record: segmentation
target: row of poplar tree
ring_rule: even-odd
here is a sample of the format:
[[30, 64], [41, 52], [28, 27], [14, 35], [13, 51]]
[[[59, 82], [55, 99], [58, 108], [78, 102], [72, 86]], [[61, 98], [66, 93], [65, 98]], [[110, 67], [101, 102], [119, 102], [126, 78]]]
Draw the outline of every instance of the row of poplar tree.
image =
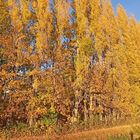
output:
[[139, 113], [140, 101], [140, 24], [136, 21], [134, 17], [128, 17], [122, 6], [118, 4], [117, 13], [114, 13], [110, 0], [0, 0], [0, 124], [4, 126], [10, 124], [21, 122], [27, 123], [31, 126], [37, 123], [41, 122], [47, 125], [61, 121], [65, 123], [85, 122], [95, 126], [95, 122], [106, 122], [117, 121], [123, 118], [133, 116]]

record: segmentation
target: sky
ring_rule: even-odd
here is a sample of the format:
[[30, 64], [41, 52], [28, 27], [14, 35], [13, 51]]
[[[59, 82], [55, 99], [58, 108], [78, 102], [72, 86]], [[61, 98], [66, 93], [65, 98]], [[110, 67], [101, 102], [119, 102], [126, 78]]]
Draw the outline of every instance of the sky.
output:
[[139, 22], [140, 20], [140, 0], [111, 0], [112, 2], [112, 4], [114, 8], [115, 11], [118, 4], [124, 5], [123, 6], [126, 10], [129, 16], [130, 15], [134, 15]]

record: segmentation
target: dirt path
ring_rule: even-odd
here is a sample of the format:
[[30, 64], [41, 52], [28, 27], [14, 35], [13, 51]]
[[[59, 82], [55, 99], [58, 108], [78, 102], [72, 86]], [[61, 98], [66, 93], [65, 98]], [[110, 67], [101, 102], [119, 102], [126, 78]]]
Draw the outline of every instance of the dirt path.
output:
[[108, 128], [97, 129], [86, 131], [80, 132], [76, 132], [74, 133], [61, 136], [49, 139], [45, 136], [33, 137], [28, 137], [18, 138], [10, 139], [13, 140], [108, 140], [106, 139], [110, 136], [118, 135], [129, 134], [132, 130], [133, 126], [137, 126], [139, 124], [135, 125], [137, 124], [133, 125], [125, 125], [119, 126]]

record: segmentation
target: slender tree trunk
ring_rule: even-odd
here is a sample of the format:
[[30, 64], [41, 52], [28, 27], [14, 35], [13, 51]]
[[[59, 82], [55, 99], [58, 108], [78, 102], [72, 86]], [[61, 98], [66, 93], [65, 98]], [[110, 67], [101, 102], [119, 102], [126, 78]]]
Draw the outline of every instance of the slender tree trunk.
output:
[[117, 121], [116, 120], [116, 111], [113, 109], [112, 113], [113, 117], [113, 122]]
[[104, 117], [105, 123], [106, 125], [107, 123], [107, 115], [106, 113]]
[[74, 114], [74, 122], [77, 122], [78, 120], [78, 103], [79, 105], [78, 98], [78, 92], [79, 94], [78, 90], [76, 90], [75, 99]]
[[34, 123], [33, 108], [33, 106], [32, 106], [30, 111], [29, 122], [29, 126], [32, 127]]
[[103, 120], [102, 113], [99, 113], [99, 121], [102, 122]]
[[32, 113], [29, 119], [29, 126], [32, 127], [33, 125], [33, 116]]
[[88, 118], [87, 114], [88, 110], [87, 112], [87, 101], [88, 100], [84, 99], [84, 121], [86, 125], [87, 123]]
[[89, 109], [89, 120], [90, 126], [93, 126], [93, 96], [94, 95], [90, 94], [90, 98]]

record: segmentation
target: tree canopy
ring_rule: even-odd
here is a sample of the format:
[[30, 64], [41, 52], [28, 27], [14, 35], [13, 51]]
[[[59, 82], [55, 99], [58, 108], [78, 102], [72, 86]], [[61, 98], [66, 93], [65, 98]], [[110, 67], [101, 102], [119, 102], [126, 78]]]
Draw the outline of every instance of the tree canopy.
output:
[[0, 125], [3, 126], [20, 122], [23, 122], [32, 126], [35, 124], [48, 127], [51, 125], [62, 122], [65, 123], [80, 123], [81, 121], [87, 124], [94, 125], [100, 122], [118, 121], [127, 117], [131, 117], [139, 113], [140, 101], [140, 28], [140, 24], [136, 21], [135, 17], [128, 17], [124, 9], [120, 4], [117, 8], [117, 13], [115, 15], [110, 0], [58, 0], [17, 0], [0, 0]]

